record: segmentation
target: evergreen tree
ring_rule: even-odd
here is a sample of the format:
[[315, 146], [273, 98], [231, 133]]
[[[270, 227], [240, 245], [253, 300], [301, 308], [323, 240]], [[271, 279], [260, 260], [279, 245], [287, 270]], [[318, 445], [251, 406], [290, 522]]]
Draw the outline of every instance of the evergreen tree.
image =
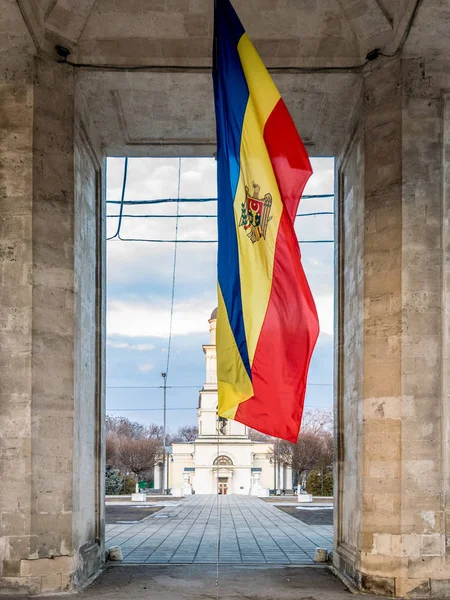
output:
[[105, 475], [105, 491], [106, 495], [117, 495], [121, 493], [123, 486], [123, 478], [118, 472], [111, 468], [107, 468]]
[[[313, 469], [309, 474], [306, 480], [306, 491], [314, 496], [333, 496], [333, 476], [331, 472], [327, 470]], [[323, 478], [323, 487], [322, 484], [322, 476]]]

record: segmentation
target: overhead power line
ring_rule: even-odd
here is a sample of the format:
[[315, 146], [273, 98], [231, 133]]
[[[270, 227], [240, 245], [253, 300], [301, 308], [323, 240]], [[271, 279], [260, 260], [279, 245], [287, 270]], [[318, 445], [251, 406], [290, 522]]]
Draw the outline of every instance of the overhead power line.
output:
[[[106, 386], [106, 389], [163, 389], [165, 386], [160, 385], [158, 386]], [[202, 387], [201, 383], [198, 385], [182, 385], [166, 386], [166, 389], [196, 389], [200, 390]], [[334, 385], [331, 383], [309, 383], [306, 385], [311, 386], [331, 387]]]
[[[106, 389], [162, 389], [164, 388], [163, 384], [158, 386], [106, 386]], [[181, 389], [199, 389], [203, 386], [199, 385], [195, 386], [189, 385], [191, 386], [185, 386], [181, 385], [177, 386], [176, 385], [174, 386], [166, 386], [166, 389], [172, 389], [176, 388]]]
[[[106, 411], [109, 412], [163, 412], [164, 408], [107, 408]], [[181, 407], [165, 408], [166, 411], [198, 411], [198, 406], [196, 407]], [[325, 407], [319, 407], [311, 405], [306, 405], [303, 407], [307, 409], [311, 408], [315, 408], [323, 410]]]
[[107, 241], [120, 237], [120, 232], [122, 221], [123, 216], [124, 200], [126, 190], [126, 186], [128, 169], [128, 157], [125, 157], [124, 168], [122, 187], [120, 206], [119, 217], [119, 221], [117, 227], [116, 233], [112, 236], [108, 238], [107, 237]]
[[161, 408], [119, 408], [111, 409], [107, 408], [107, 412], [132, 412], [155, 411], [159, 411], [161, 412], [166, 411], [180, 411], [185, 410], [189, 411], [198, 410], [198, 407], [194, 408], [179, 407], [173, 408]]
[[[111, 241], [136, 242], [159, 243], [172, 243], [176, 244], [185, 243], [191, 243], [193, 244], [198, 243], [203, 244], [218, 243], [218, 240], [184, 240], [176, 239], [172, 240], [168, 239], [156, 239], [134, 238], [129, 238], [117, 237]], [[298, 240], [298, 243], [303, 244], [333, 244], [335, 240]]]
[[[174, 304], [176, 280], [177, 254], [178, 247], [179, 213], [180, 203], [179, 203], [181, 184], [181, 156], [178, 163], [178, 173], [177, 196], [176, 221], [175, 228], [174, 253], [173, 260], [172, 285], [170, 314], [169, 331], [167, 355], [167, 359], [165, 377], [168, 377], [169, 373], [170, 359], [171, 352], [172, 332], [173, 322]], [[165, 386], [167, 383], [167, 378], [165, 381]]]
[[[178, 219], [183, 218], [217, 218], [217, 215], [204, 215], [200, 214], [186, 215], [136, 215], [125, 214], [121, 217], [132, 218], [174, 218]], [[324, 215], [334, 215], [334, 212], [330, 211], [319, 211], [321, 212], [305, 213], [300, 213], [295, 216], [297, 217], [314, 217]], [[120, 218], [119, 214], [115, 215], [107, 215], [108, 218]]]
[[[217, 202], [218, 198], [180, 198], [179, 200], [176, 198], [162, 198], [160, 199], [128, 200], [123, 202], [124, 205], [146, 205], [150, 204], [173, 203], [194, 203]], [[314, 194], [310, 195], [303, 195], [301, 200], [307, 199], [334, 198], [334, 194]], [[122, 204], [122, 200], [107, 200], [106, 203], [109, 204]]]

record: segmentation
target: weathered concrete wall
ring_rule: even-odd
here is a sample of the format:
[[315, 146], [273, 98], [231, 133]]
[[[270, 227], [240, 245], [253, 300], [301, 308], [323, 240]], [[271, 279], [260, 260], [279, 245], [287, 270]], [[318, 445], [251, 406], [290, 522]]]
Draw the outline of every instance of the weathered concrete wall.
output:
[[359, 436], [362, 418], [360, 399], [362, 395], [363, 375], [362, 370], [364, 299], [363, 279], [364, 243], [364, 205], [360, 201], [364, 188], [364, 144], [361, 127], [357, 127], [350, 139], [338, 170], [338, 185], [339, 193], [336, 197], [335, 212], [338, 216], [336, 220], [335, 238], [340, 240], [336, 253], [336, 271], [340, 271], [342, 275], [336, 288], [336, 321], [339, 325], [335, 355], [337, 400], [335, 415], [336, 480], [338, 484], [336, 499], [335, 537], [336, 545], [347, 558], [347, 569], [351, 569], [349, 576], [353, 576], [353, 566], [357, 556], [358, 534], [361, 524], [361, 509], [358, 498], [359, 492], [350, 498], [346, 494], [344, 502], [344, 490], [351, 489], [357, 490], [360, 486], [358, 478], [358, 465], [362, 451], [361, 440]]
[[[365, 183], [358, 199], [364, 210], [364, 263], [353, 276], [362, 278], [363, 286], [358, 296], [364, 303], [364, 321], [359, 325], [355, 320], [355, 312], [342, 307], [343, 322], [339, 334], [345, 343], [347, 326], [361, 327], [364, 342], [355, 354], [362, 361], [363, 387], [351, 418], [345, 420], [345, 386], [354, 378], [349, 359], [340, 374], [344, 381], [338, 389], [338, 408], [344, 406], [339, 422], [338, 448], [344, 442], [342, 471], [354, 469], [353, 455], [345, 452], [345, 439], [355, 435], [363, 450], [356, 462], [356, 475], [348, 486], [339, 486], [339, 505], [360, 506], [361, 520], [356, 545], [350, 552], [337, 538], [335, 565], [365, 589], [395, 596], [431, 597], [450, 597], [450, 569], [446, 517], [448, 513], [448, 353], [448, 184], [447, 147], [448, 117], [446, 96], [433, 78], [427, 76], [423, 61], [395, 59], [376, 65], [364, 75], [363, 104], [358, 126], [364, 133], [362, 170]], [[345, 186], [340, 218], [345, 234], [340, 240], [339, 285], [351, 293], [353, 280], [347, 269], [356, 270], [354, 255], [347, 257], [345, 248], [349, 234], [359, 246], [362, 238], [355, 233], [358, 211], [347, 212]], [[355, 532], [340, 508], [338, 530]], [[346, 174], [349, 165], [341, 160], [340, 170]]]
[[32, 71], [24, 69], [17, 84], [13, 79], [5, 78], [0, 84], [0, 299], [1, 305], [0, 328], [0, 474], [2, 483], [0, 487], [0, 576], [6, 579], [19, 576], [23, 539], [29, 540], [31, 507], [31, 414], [32, 392], [31, 342], [32, 332], [32, 181], [33, 160], [32, 153], [33, 125], [33, 94]]
[[364, 254], [364, 380], [362, 404], [363, 408], [363, 452], [362, 469], [363, 477], [362, 500], [364, 507], [360, 540], [361, 556], [361, 586], [383, 593], [394, 593], [393, 582], [386, 576], [390, 573], [391, 557], [383, 560], [379, 544], [386, 532], [400, 532], [401, 481], [400, 477], [401, 449], [401, 271], [402, 164], [400, 61], [394, 60], [377, 66], [366, 74], [364, 81], [364, 136], [365, 140], [364, 161], [365, 178], [364, 203], [365, 225]]
[[103, 562], [104, 548], [104, 476], [105, 468], [102, 443], [104, 439], [104, 384], [105, 366], [104, 347], [105, 325], [105, 268], [104, 261], [106, 240], [104, 222], [104, 205], [102, 199], [102, 167], [100, 149], [90, 122], [88, 111], [77, 85], [75, 97], [76, 118], [74, 160], [75, 172], [75, 214], [74, 229], [75, 243], [74, 266], [75, 275], [74, 292], [74, 313], [75, 331], [74, 346], [75, 396], [78, 400], [74, 408], [74, 457], [73, 480], [74, 484], [73, 527], [73, 549], [79, 552], [79, 564], [73, 583], [77, 585], [84, 582]]
[[28, 80], [19, 74], [19, 83], [1, 84], [2, 117], [5, 121], [0, 142], [2, 172], [1, 187], [1, 293], [2, 307], [1, 380], [2, 451], [0, 457], [2, 477], [0, 562], [0, 586], [33, 592], [64, 589], [82, 581], [100, 567], [103, 555], [101, 493], [102, 458], [101, 451], [102, 430], [99, 424], [102, 414], [102, 330], [97, 328], [97, 320], [102, 311], [101, 280], [102, 274], [101, 209], [101, 166], [91, 147], [90, 165], [86, 159], [87, 125], [81, 121], [75, 107], [75, 79], [71, 69], [38, 58]]
[[32, 357], [33, 387], [31, 433], [32, 441], [32, 497], [30, 554], [21, 558], [21, 575], [25, 577], [44, 575], [43, 566], [51, 557], [64, 557], [65, 571], [53, 573], [44, 585], [50, 589], [66, 587], [72, 567], [72, 517], [73, 503], [72, 468], [74, 449], [74, 380], [73, 357], [74, 322], [73, 304], [74, 282], [73, 264], [74, 256], [74, 223], [73, 104], [73, 74], [64, 69], [37, 58], [36, 65], [34, 99], [33, 164], [33, 300]]

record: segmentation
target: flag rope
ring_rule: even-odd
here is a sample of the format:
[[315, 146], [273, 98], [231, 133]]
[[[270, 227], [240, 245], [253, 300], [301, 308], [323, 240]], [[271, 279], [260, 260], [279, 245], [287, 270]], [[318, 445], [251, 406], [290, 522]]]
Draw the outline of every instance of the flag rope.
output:
[[217, 537], [216, 560], [216, 600], [219, 600], [219, 569], [220, 547], [220, 534], [221, 530], [222, 510], [221, 502], [219, 499], [219, 484], [220, 462], [220, 440], [219, 417], [217, 412], [217, 423], [216, 427], [217, 435], [217, 483], [216, 487], [217, 507]]

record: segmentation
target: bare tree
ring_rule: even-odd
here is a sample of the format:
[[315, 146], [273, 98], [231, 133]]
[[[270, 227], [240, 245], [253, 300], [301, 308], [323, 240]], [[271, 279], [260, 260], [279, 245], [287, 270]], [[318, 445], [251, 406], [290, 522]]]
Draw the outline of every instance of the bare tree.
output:
[[138, 439], [134, 438], [120, 437], [117, 449], [117, 455], [120, 461], [127, 469], [135, 474], [138, 481], [141, 474], [152, 470], [155, 464], [161, 457], [161, 444], [159, 440], [155, 438], [146, 438]]
[[163, 427], [155, 424], [146, 425], [133, 421], [131, 421], [125, 417], [106, 415], [106, 432], [114, 433], [120, 437], [124, 437], [133, 439], [154, 438], [162, 439], [163, 435]]
[[322, 434], [322, 455], [320, 460], [317, 466], [322, 469], [329, 467], [333, 464], [334, 454], [334, 438], [332, 432], [327, 431]]
[[179, 443], [192, 442], [198, 438], [198, 426], [182, 426], [177, 430], [176, 434], [170, 437], [170, 443]]
[[274, 440], [274, 438], [266, 434], [260, 432], [254, 429], [249, 428], [248, 431], [248, 435], [250, 440], [258, 442], [270, 442]]
[[333, 435], [332, 430], [333, 418], [332, 411], [328, 410], [314, 409], [305, 410], [303, 417], [302, 424], [297, 443], [295, 444], [282, 440], [277, 440], [274, 445], [273, 456], [277, 462], [291, 466], [293, 470], [298, 472], [299, 476], [306, 474], [315, 468], [325, 468], [332, 464], [333, 458]]
[[302, 432], [311, 432], [317, 434], [321, 434], [327, 432], [332, 432], [333, 422], [333, 414], [332, 410], [326, 409], [306, 409], [303, 414], [300, 436]]
[[300, 474], [311, 470], [323, 461], [324, 451], [324, 445], [322, 435], [312, 432], [306, 432], [300, 435], [297, 444], [293, 447], [291, 467]]
[[106, 452], [106, 463], [107, 467], [118, 467], [117, 460], [117, 450], [118, 438], [116, 434], [111, 431], [107, 431], [106, 436], [105, 442]]
[[292, 443], [285, 440], [276, 440], [274, 447], [274, 456], [276, 453], [277, 460], [286, 465], [292, 466], [293, 456], [294, 451], [296, 446]]

